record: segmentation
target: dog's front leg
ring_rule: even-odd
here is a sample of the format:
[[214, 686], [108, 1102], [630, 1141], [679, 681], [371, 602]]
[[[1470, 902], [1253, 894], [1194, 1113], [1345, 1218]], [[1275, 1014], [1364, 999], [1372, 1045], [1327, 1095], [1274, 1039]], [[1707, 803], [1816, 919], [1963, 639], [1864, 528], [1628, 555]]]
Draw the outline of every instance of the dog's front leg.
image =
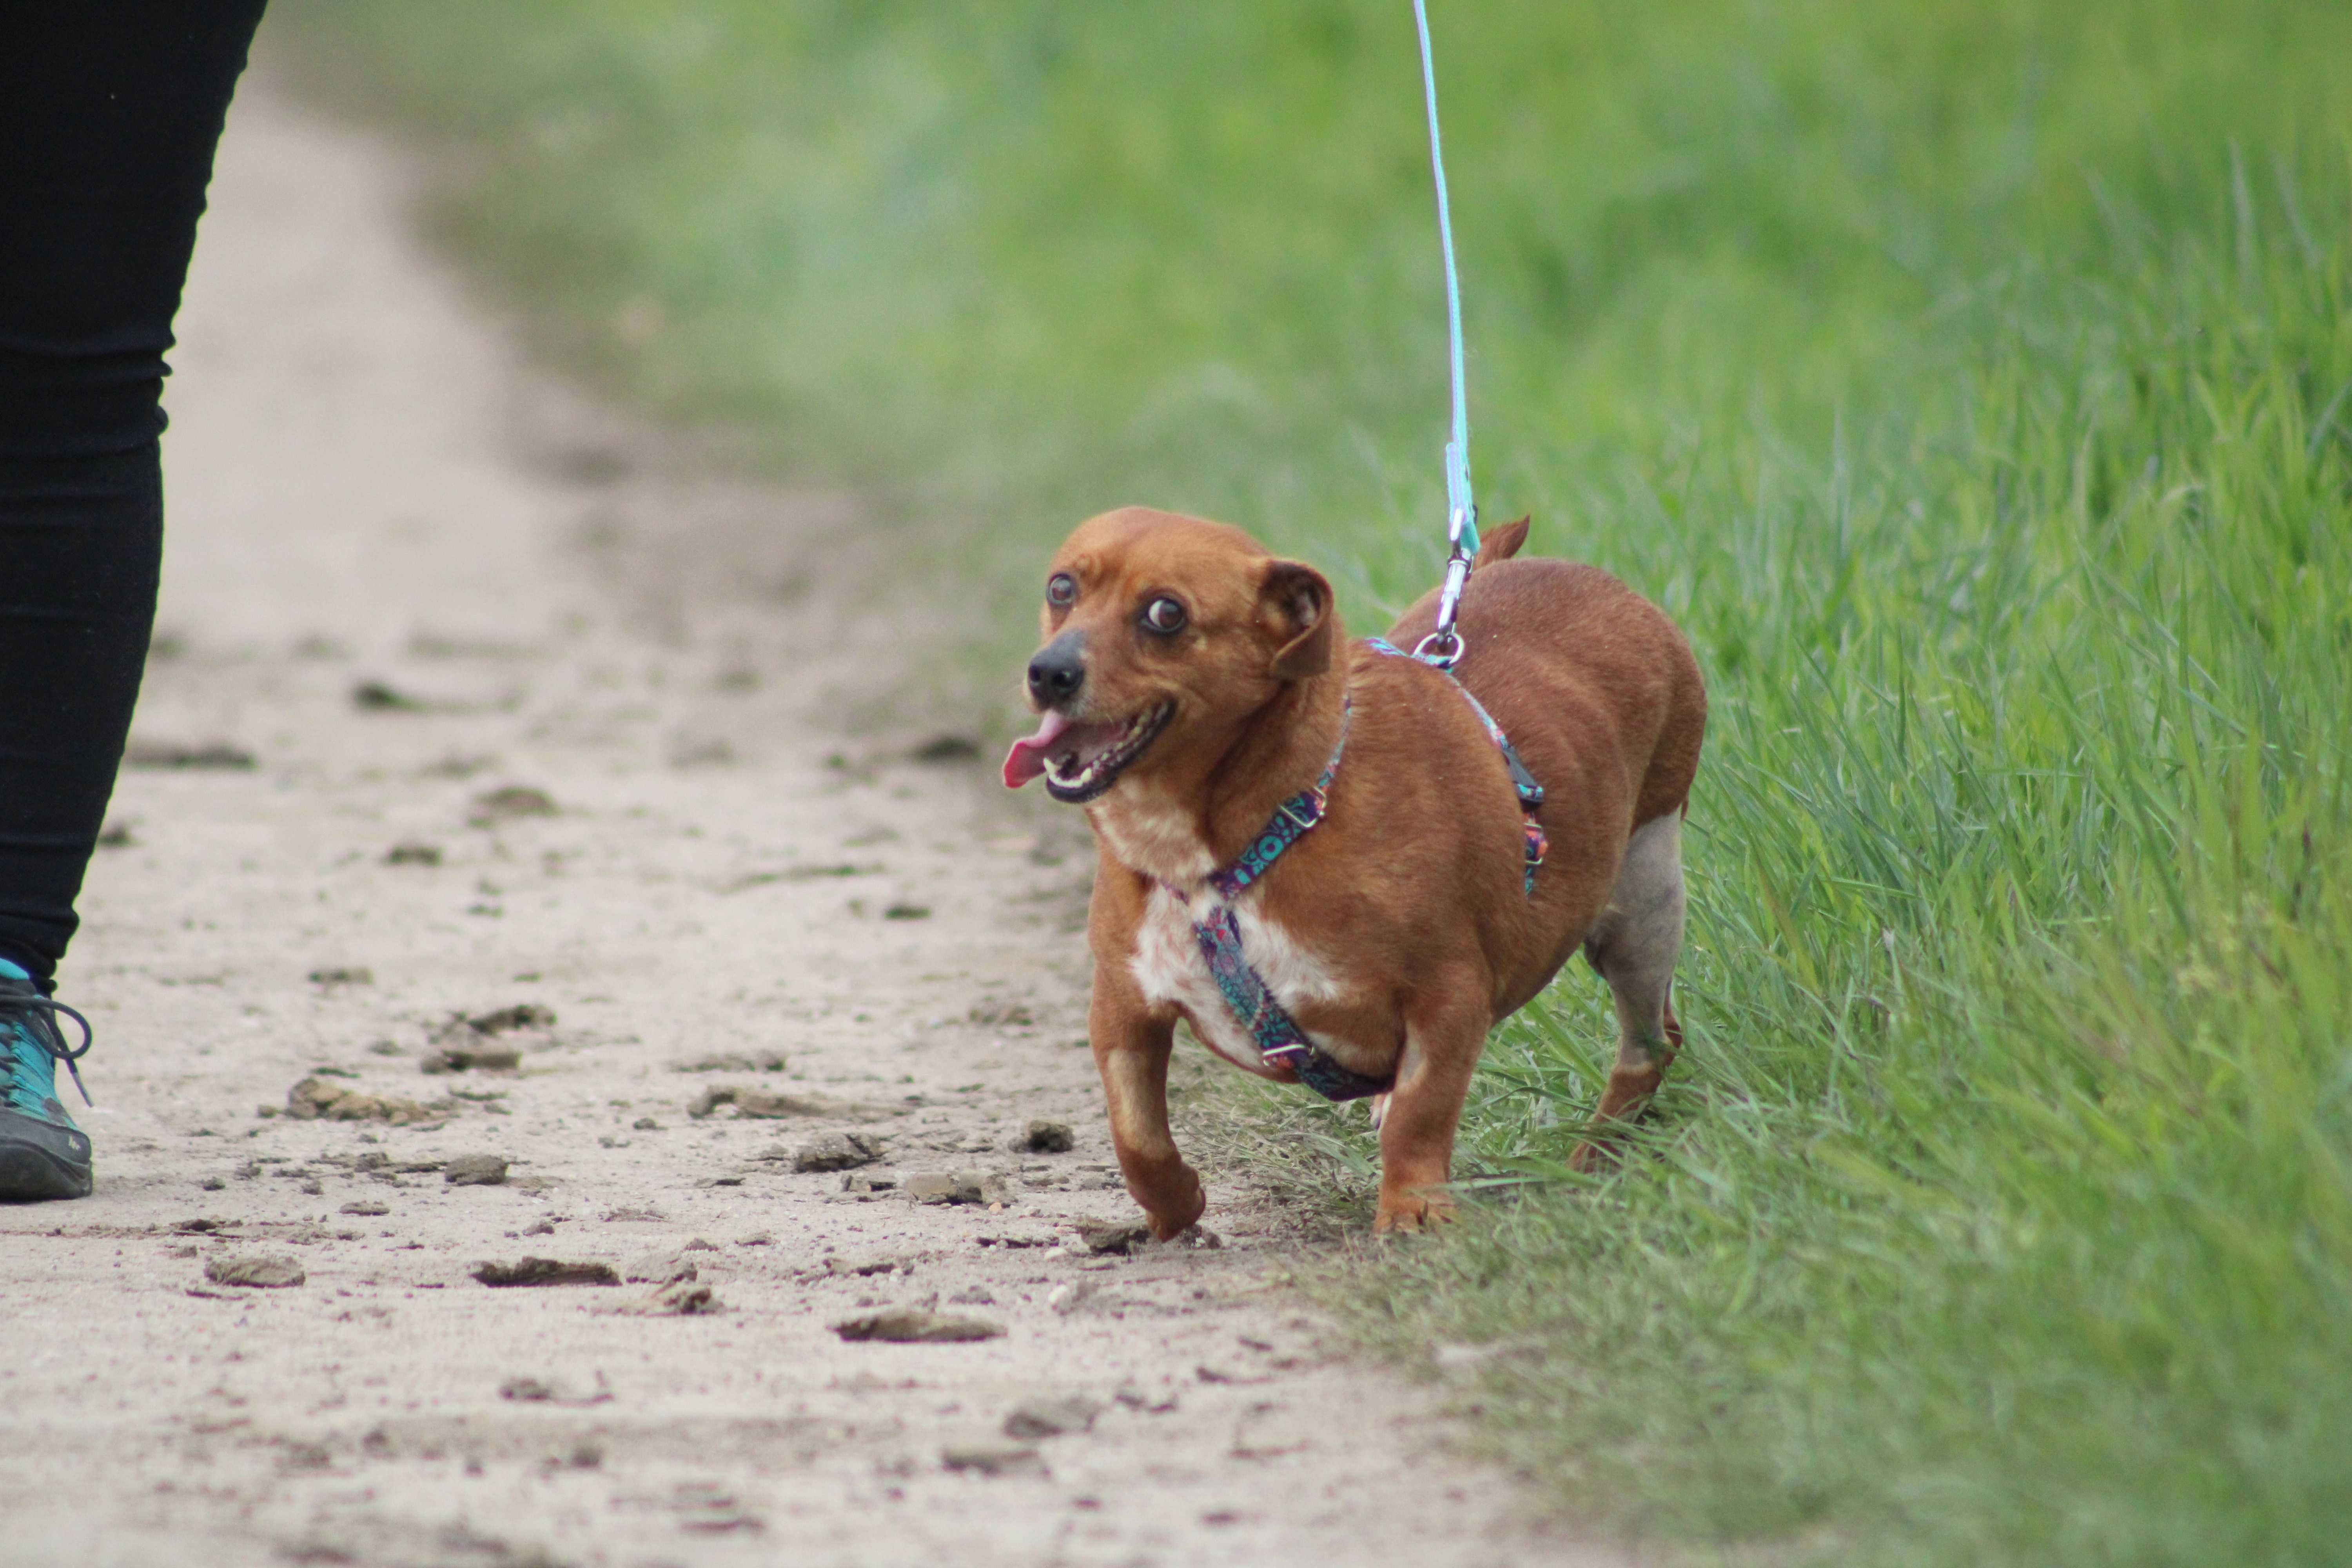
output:
[[1089, 1037], [1104, 1089], [1115, 1148], [1129, 1191], [1145, 1212], [1154, 1237], [1167, 1241], [1193, 1226], [1205, 1209], [1205, 1192], [1198, 1176], [1181, 1159], [1169, 1124], [1166, 1090], [1174, 1026], [1173, 1016], [1155, 1016], [1129, 988], [1098, 978], [1090, 1007]]
[[1406, 1042], [1380, 1129], [1382, 1173], [1375, 1226], [1377, 1231], [1417, 1230], [1453, 1218], [1455, 1204], [1444, 1186], [1450, 1178], [1451, 1155], [1466, 1093], [1492, 1018], [1483, 1000], [1489, 990], [1475, 975], [1455, 985], [1439, 984], [1406, 1008]]

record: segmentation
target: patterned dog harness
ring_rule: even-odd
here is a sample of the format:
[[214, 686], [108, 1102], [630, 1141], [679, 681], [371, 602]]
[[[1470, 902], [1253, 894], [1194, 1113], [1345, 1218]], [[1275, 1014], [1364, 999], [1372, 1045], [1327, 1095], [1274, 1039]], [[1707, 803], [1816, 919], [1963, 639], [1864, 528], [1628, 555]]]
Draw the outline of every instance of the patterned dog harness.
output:
[[[1235, 1018], [1244, 1025], [1265, 1063], [1289, 1068], [1302, 1083], [1331, 1101], [1345, 1101], [1386, 1092], [1393, 1086], [1393, 1075], [1378, 1079], [1351, 1070], [1314, 1043], [1292, 1018], [1245, 956], [1234, 905], [1239, 894], [1269, 869], [1281, 854], [1319, 823], [1327, 812], [1328, 792], [1346, 748], [1352, 700], [1344, 701], [1339, 736], [1328, 764], [1312, 785], [1281, 803], [1267, 824], [1234, 862], [1205, 878], [1221, 900], [1208, 914], [1192, 921], [1192, 930], [1210, 973]], [[1525, 890], [1530, 894], [1548, 844], [1535, 816], [1545, 794], [1483, 706], [1457, 680], [1454, 682], [1496, 744], [1509, 770], [1525, 818]], [[1384, 655], [1412, 658], [1380, 638], [1370, 638], [1366, 645]], [[1162, 886], [1181, 903], [1191, 904], [1182, 889], [1163, 881]]]

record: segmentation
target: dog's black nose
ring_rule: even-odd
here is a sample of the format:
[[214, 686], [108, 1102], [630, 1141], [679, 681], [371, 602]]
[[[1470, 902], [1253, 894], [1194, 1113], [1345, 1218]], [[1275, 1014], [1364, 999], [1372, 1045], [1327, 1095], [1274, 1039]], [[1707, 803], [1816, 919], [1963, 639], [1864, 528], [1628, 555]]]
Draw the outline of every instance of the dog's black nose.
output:
[[1069, 631], [1034, 656], [1026, 670], [1027, 686], [1033, 700], [1042, 707], [1062, 706], [1075, 698], [1084, 683], [1083, 640], [1079, 634]]

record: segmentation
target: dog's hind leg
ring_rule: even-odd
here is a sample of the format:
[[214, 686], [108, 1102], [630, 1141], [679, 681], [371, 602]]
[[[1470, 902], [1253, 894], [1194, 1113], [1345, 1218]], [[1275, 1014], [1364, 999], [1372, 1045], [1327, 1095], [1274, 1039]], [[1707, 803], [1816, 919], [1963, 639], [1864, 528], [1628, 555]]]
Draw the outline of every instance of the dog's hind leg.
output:
[[1672, 978], [1684, 939], [1685, 902], [1679, 844], [1681, 815], [1677, 810], [1642, 825], [1632, 835], [1609, 905], [1584, 944], [1588, 960], [1611, 987], [1620, 1026], [1617, 1058], [1586, 1139], [1571, 1154], [1571, 1164], [1578, 1170], [1594, 1169], [1607, 1157], [1601, 1141], [1612, 1124], [1636, 1118], [1655, 1093], [1683, 1039], [1670, 1000]]

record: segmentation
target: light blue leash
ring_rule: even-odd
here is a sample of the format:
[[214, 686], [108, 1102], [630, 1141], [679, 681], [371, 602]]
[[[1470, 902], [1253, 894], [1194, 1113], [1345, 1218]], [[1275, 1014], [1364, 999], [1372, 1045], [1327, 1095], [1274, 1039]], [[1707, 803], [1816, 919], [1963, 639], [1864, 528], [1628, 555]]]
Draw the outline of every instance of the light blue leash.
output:
[[1414, 0], [1447, 300], [1452, 398], [1452, 435], [1444, 449], [1449, 557], [1433, 631], [1413, 648], [1414, 656], [1443, 667], [1450, 667], [1459, 656], [1462, 645], [1454, 628], [1458, 602], [1480, 542], [1469, 470], [1465, 373], [1459, 293], [1442, 148], [1433, 55], [1424, 0]]

